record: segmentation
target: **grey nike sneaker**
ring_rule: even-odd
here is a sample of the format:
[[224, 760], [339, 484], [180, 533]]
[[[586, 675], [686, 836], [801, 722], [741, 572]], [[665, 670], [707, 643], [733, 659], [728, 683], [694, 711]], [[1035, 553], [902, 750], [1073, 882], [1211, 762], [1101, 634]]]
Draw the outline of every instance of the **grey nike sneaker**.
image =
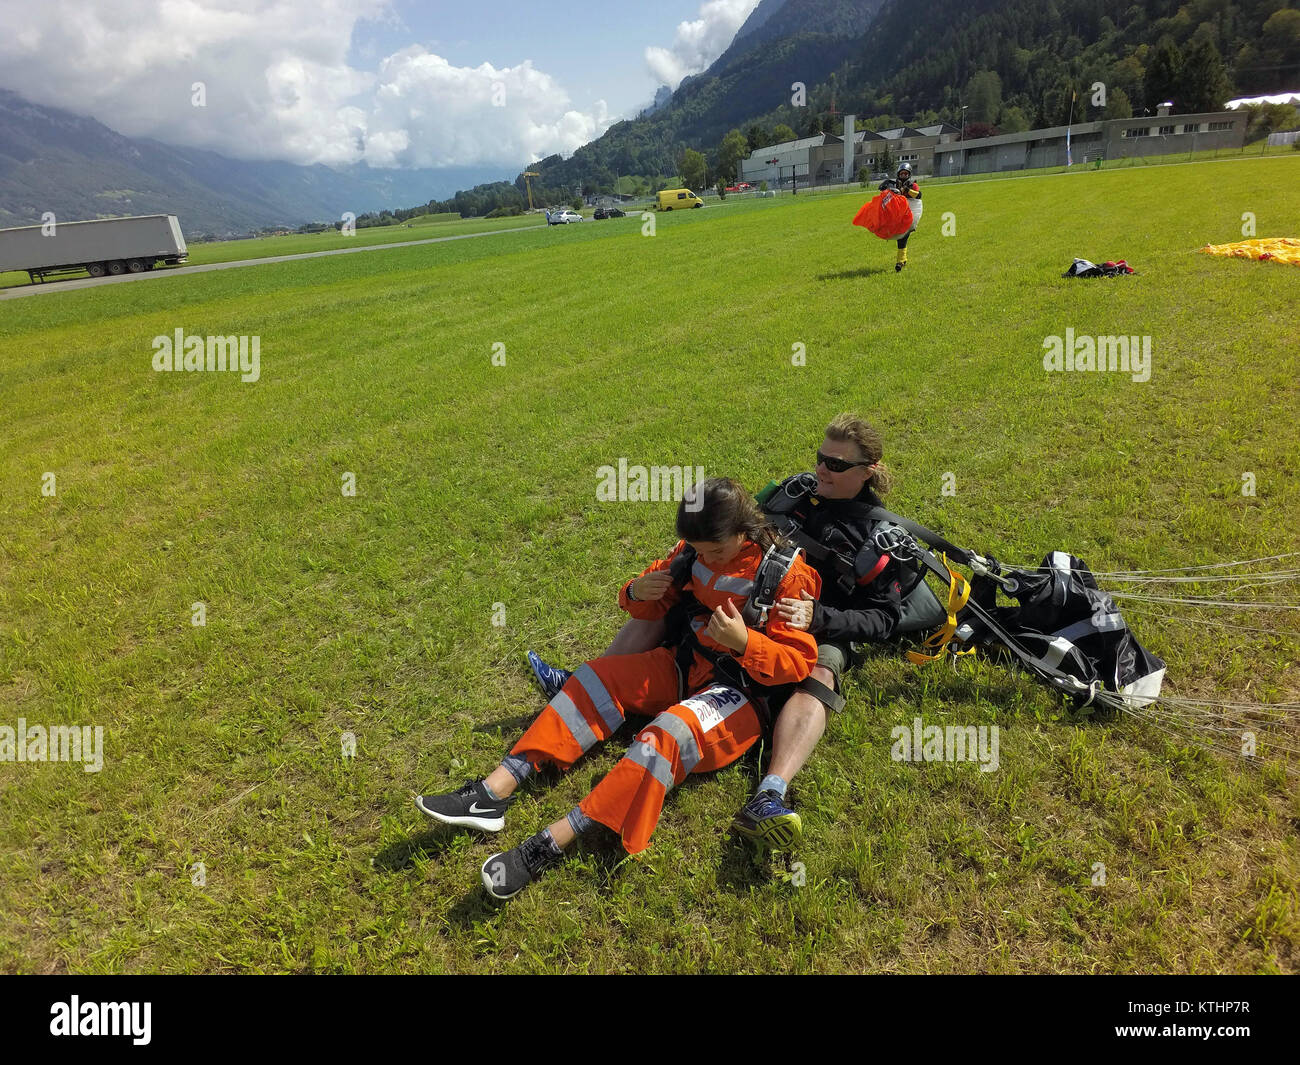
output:
[[481, 781], [468, 780], [465, 785], [453, 792], [440, 795], [422, 795], [417, 798], [416, 805], [425, 815], [439, 822], [455, 826], [474, 828], [489, 832], [499, 832], [505, 825], [504, 813], [515, 798], [497, 799], [492, 797]]

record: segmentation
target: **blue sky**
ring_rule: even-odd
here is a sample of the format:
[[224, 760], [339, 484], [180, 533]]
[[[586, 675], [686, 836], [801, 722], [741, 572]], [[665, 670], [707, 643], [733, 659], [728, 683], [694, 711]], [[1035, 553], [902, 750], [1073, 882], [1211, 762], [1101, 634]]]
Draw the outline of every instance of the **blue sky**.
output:
[[650, 102], [659, 84], [649, 71], [644, 55], [647, 46], [671, 44], [678, 23], [697, 19], [703, 0], [635, 0], [598, 4], [583, 0], [543, 0], [525, 5], [507, 4], [526, 8], [513, 17], [492, 17], [485, 14], [499, 5], [401, 0], [394, 5], [402, 25], [383, 20], [361, 22], [354, 33], [350, 58], [357, 67], [373, 69], [378, 59], [414, 42], [462, 67], [475, 67], [486, 61], [497, 67], [513, 66], [527, 59], [559, 80], [579, 108], [584, 109], [603, 98], [613, 113], [626, 114]]

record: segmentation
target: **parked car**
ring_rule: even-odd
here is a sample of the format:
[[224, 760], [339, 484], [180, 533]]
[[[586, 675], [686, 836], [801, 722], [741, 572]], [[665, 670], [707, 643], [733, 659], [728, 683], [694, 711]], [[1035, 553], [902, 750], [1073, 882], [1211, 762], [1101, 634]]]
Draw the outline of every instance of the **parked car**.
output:
[[553, 211], [548, 214], [548, 223], [552, 225], [565, 224], [577, 222], [583, 222], [585, 219], [578, 213], [570, 209], [564, 209], [557, 211]]
[[592, 217], [598, 220], [610, 218], [626, 217], [625, 212], [616, 207], [597, 207]]

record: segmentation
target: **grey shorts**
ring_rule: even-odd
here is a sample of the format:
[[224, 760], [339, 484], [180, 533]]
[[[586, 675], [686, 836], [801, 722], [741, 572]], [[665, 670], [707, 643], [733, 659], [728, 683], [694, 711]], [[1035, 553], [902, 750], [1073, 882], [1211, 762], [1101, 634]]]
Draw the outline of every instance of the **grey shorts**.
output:
[[845, 672], [860, 665], [863, 660], [863, 656], [852, 650], [847, 643], [819, 643], [817, 665], [829, 670], [834, 675], [834, 689], [838, 694], [842, 689], [842, 677]]
[[844, 705], [842, 694], [842, 677], [845, 672], [861, 664], [863, 656], [855, 652], [847, 644], [827, 643], [818, 645], [818, 656], [817, 665], [829, 670], [833, 675], [833, 685], [829, 689], [810, 676], [800, 683], [784, 685], [773, 689], [769, 699], [773, 714], [778, 714], [790, 696], [797, 691], [804, 691], [816, 698], [831, 710], [842, 710]]

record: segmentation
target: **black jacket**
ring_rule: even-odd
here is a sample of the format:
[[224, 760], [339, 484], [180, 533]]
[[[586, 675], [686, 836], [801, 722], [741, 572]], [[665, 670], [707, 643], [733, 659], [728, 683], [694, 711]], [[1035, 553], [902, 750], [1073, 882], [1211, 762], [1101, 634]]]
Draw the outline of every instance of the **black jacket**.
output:
[[[815, 607], [809, 631], [821, 642], [836, 643], [883, 641], [893, 636], [902, 615], [904, 573], [899, 562], [891, 559], [875, 579], [866, 585], [856, 585], [848, 592], [841, 581], [842, 571], [829, 559], [815, 559], [809, 554], [808, 561], [822, 577], [822, 594]], [[877, 524], [855, 512], [863, 505], [880, 507], [881, 501], [868, 485], [853, 501], [830, 500], [814, 495], [795, 517], [804, 532], [823, 546], [848, 559], [853, 559]], [[782, 482], [777, 494], [794, 485], [794, 477]]]

